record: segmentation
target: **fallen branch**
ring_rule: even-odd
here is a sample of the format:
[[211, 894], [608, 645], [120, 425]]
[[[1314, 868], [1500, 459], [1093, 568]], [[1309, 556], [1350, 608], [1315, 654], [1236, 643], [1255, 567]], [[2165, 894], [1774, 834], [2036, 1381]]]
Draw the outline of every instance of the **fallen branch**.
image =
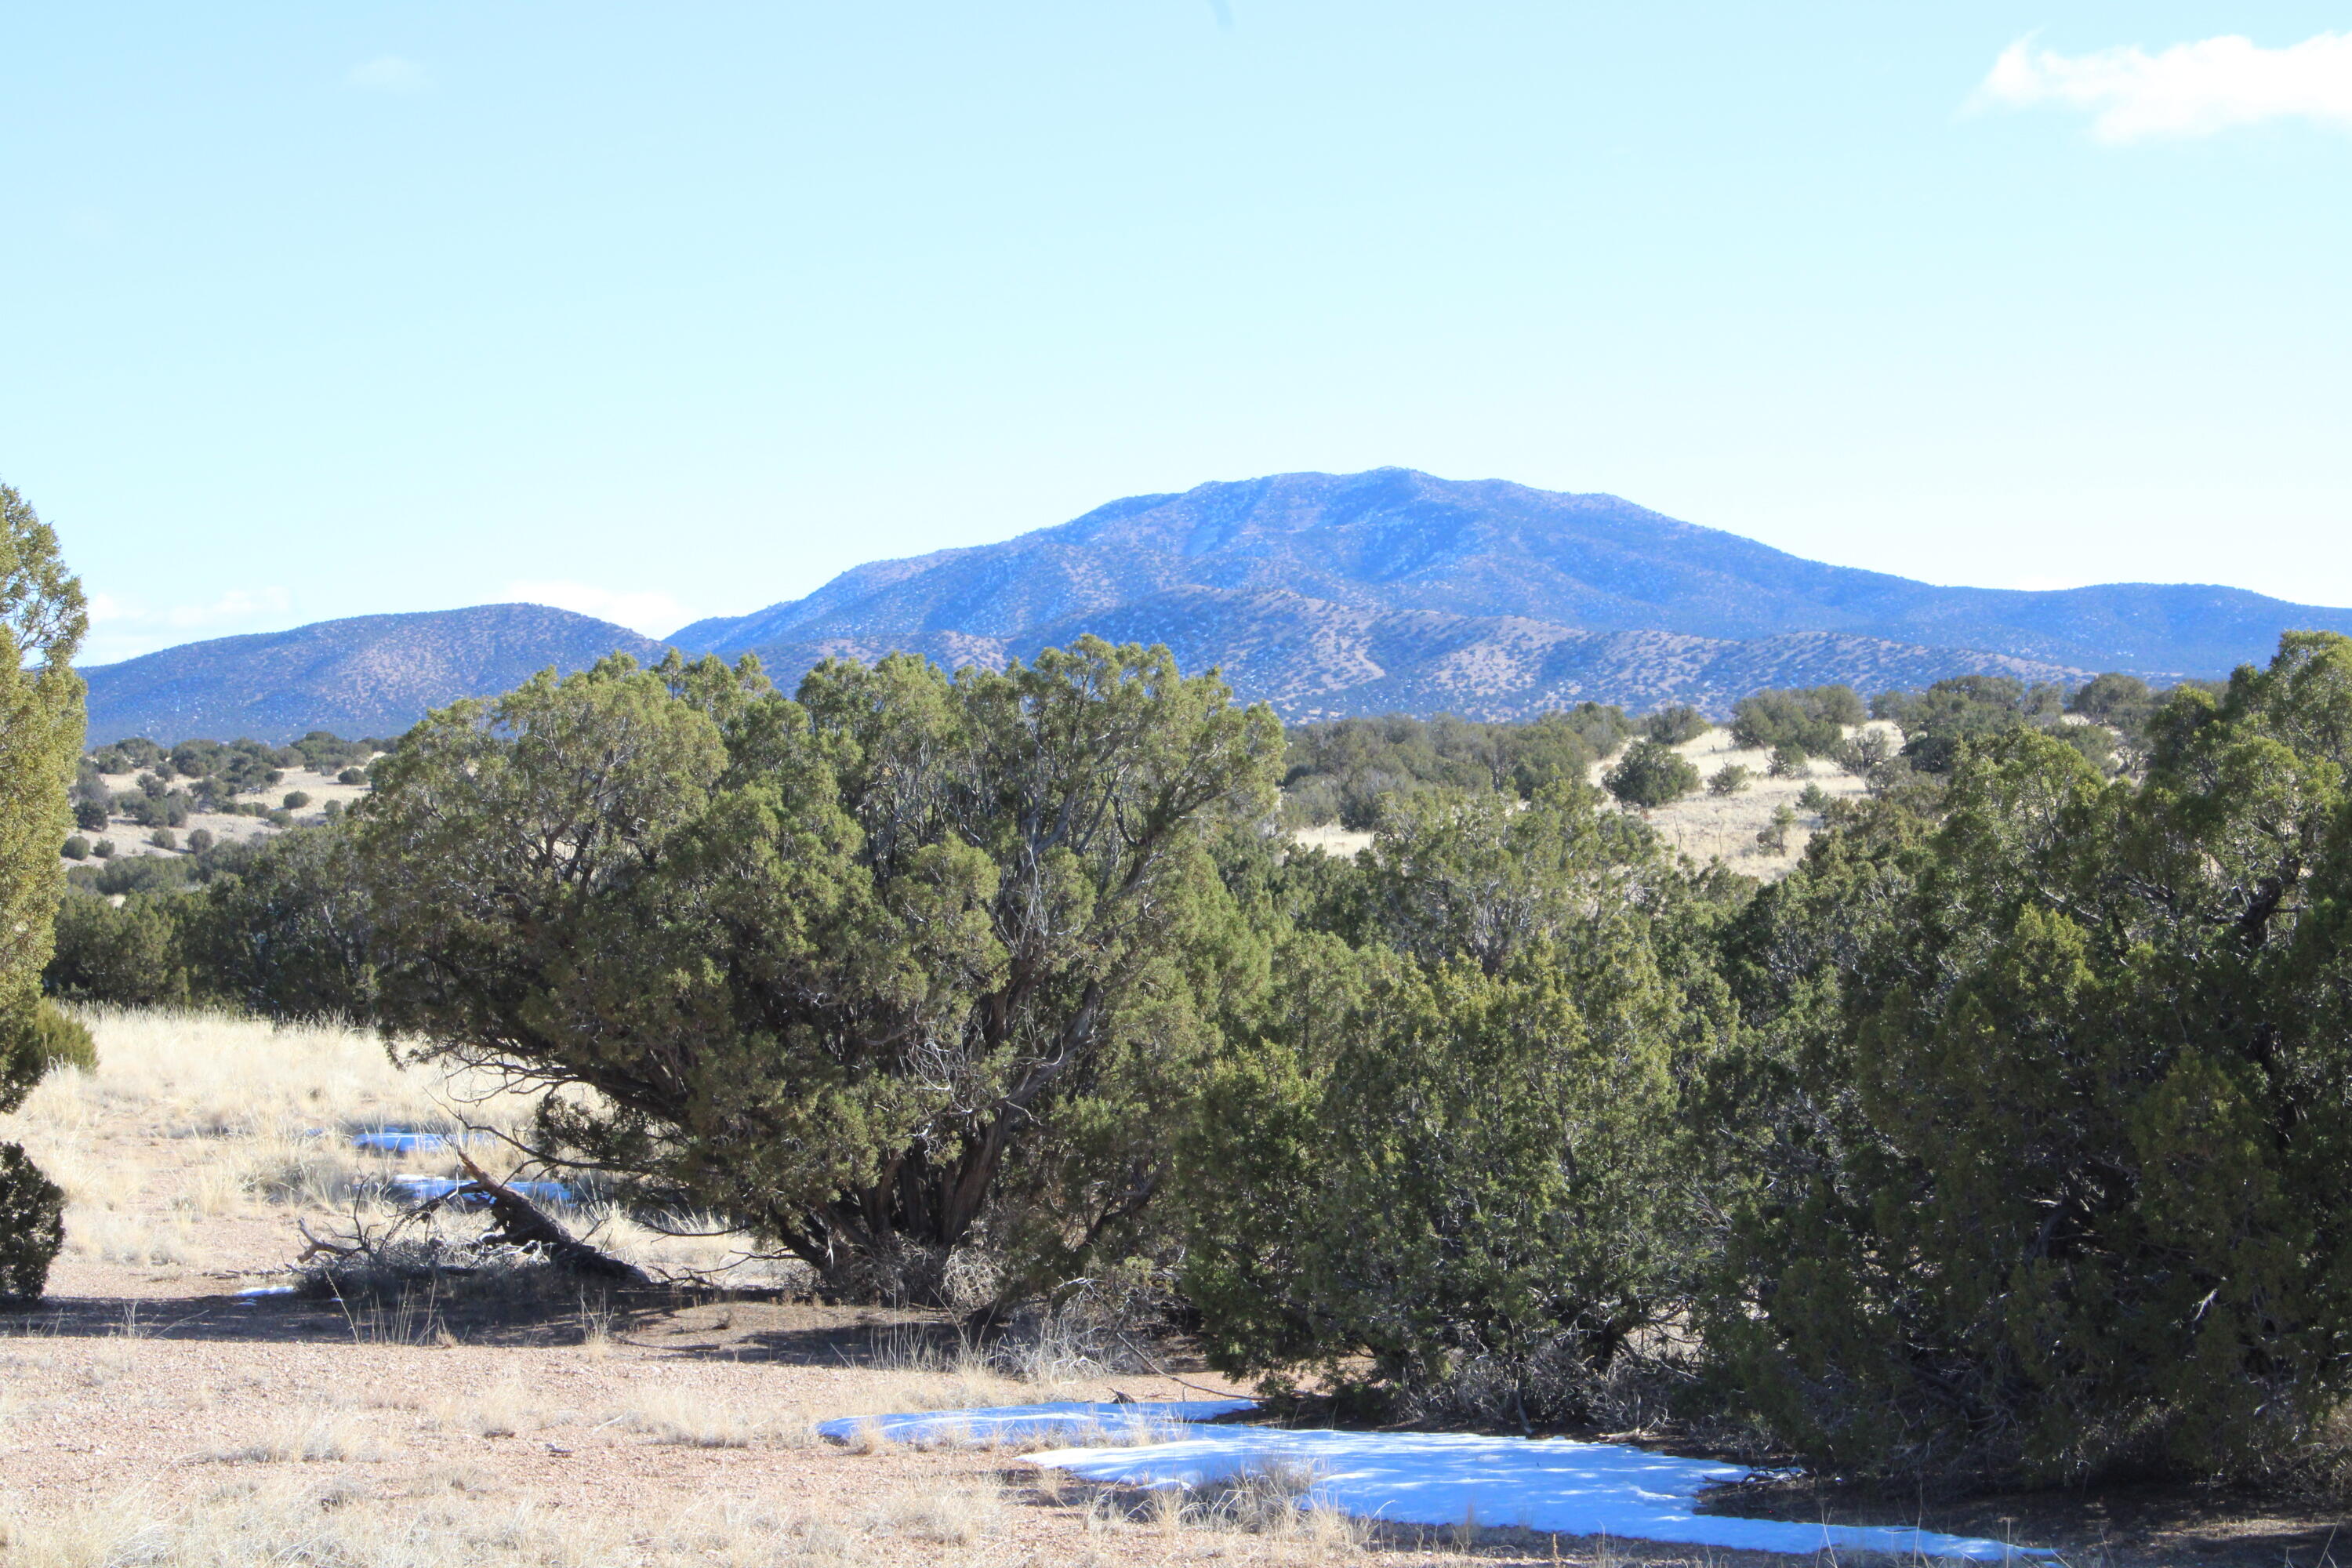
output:
[[462, 1148], [452, 1147], [467, 1175], [469, 1189], [488, 1201], [498, 1227], [486, 1240], [514, 1246], [538, 1247], [556, 1265], [577, 1274], [648, 1287], [654, 1282], [641, 1269], [579, 1240], [531, 1202], [486, 1173]]

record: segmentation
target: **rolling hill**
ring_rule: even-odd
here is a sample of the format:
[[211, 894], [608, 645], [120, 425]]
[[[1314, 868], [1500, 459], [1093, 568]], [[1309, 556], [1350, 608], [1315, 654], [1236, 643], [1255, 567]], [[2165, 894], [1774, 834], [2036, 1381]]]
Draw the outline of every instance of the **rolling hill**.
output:
[[139, 733], [169, 744], [188, 737], [253, 738], [279, 744], [318, 728], [351, 738], [398, 734], [430, 709], [461, 697], [506, 691], [541, 668], [577, 669], [614, 650], [657, 659], [662, 646], [625, 628], [567, 611], [530, 605], [498, 605], [440, 612], [384, 615], [317, 623], [288, 631], [202, 641], [82, 671], [89, 684], [89, 742], [97, 745]]

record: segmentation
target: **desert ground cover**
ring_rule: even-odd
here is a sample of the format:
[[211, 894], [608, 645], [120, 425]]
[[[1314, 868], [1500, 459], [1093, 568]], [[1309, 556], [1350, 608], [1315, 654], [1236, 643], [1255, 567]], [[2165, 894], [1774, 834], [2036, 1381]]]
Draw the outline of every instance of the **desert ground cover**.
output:
[[[591, 1208], [566, 1212], [584, 1233], [669, 1284], [612, 1293], [544, 1276], [362, 1299], [285, 1293], [306, 1240], [389, 1222], [384, 1177], [452, 1173], [447, 1154], [369, 1152], [352, 1144], [356, 1131], [515, 1125], [527, 1106], [491, 1086], [395, 1070], [373, 1036], [333, 1027], [282, 1027], [202, 1014], [92, 1012], [100, 1067], [57, 1073], [1, 1125], [68, 1188], [69, 1240], [41, 1304], [0, 1316], [0, 1560], [25, 1565], [305, 1563], [387, 1564], [1381, 1563], [1772, 1560], [1526, 1537], [1507, 1530], [1388, 1531], [1296, 1507], [1272, 1484], [1185, 1499], [1094, 1489], [1024, 1464], [1018, 1453], [820, 1442], [816, 1421], [860, 1414], [1074, 1399], [1181, 1399], [1230, 1389], [1166, 1341], [1140, 1350], [1172, 1376], [1096, 1360], [1046, 1334], [982, 1352], [933, 1315], [812, 1301], [795, 1267], [749, 1259], [740, 1236], [665, 1237]], [[478, 1221], [436, 1220], [453, 1246]]]
[[[395, 1070], [373, 1036], [333, 1027], [279, 1028], [214, 1015], [94, 1012], [101, 1066], [54, 1075], [0, 1131], [23, 1142], [69, 1191], [69, 1241], [42, 1304], [0, 1317], [0, 1557], [15, 1565], [226, 1564], [1052, 1563], [1614, 1563], [1763, 1564], [1785, 1559], [1528, 1536], [1507, 1529], [1385, 1530], [1292, 1506], [1279, 1478], [1192, 1498], [1105, 1490], [1024, 1465], [1018, 1452], [818, 1441], [815, 1422], [856, 1414], [1077, 1399], [1183, 1399], [1229, 1388], [1164, 1339], [1145, 1350], [1166, 1374], [1102, 1362], [1047, 1335], [982, 1351], [934, 1315], [813, 1301], [796, 1268], [748, 1258], [743, 1237], [667, 1237], [588, 1207], [565, 1214], [600, 1243], [672, 1284], [612, 1293], [547, 1277], [357, 1300], [284, 1293], [306, 1241], [393, 1217], [378, 1193], [387, 1174], [451, 1173], [447, 1154], [369, 1152], [352, 1144], [354, 1131], [515, 1125], [527, 1107], [490, 1085]], [[2071, 1543], [2071, 1563], [2326, 1562], [2324, 1523], [2156, 1493], [2092, 1500], [1990, 1499], [1930, 1511], [1935, 1527]], [[1744, 1497], [1738, 1511], [1885, 1521], [1886, 1504], [1782, 1485]], [[452, 1245], [479, 1221], [436, 1220]]]
[[[1814, 758], [1789, 777], [1769, 777], [1769, 749], [1740, 747], [1727, 726], [1718, 725], [1673, 748], [1696, 766], [1705, 780], [1727, 765], [1744, 766], [1751, 776], [1748, 786], [1738, 793], [1719, 796], [1702, 791], [1648, 813], [1648, 820], [1663, 840], [1700, 865], [1719, 858], [1732, 870], [1767, 880], [1779, 879], [1796, 866], [1820, 820], [1799, 804], [1809, 784], [1833, 798], [1859, 796], [1866, 793], [1865, 782], [1824, 758]], [[1798, 815], [1781, 849], [1772, 850], [1759, 843], [1757, 837], [1784, 805]], [[1876, 721], [1845, 729], [1849, 738], [1864, 731], [1885, 732], [1899, 750], [1902, 734], [1893, 724]], [[1594, 763], [1590, 778], [1597, 786], [1610, 763]]]
[[[291, 792], [309, 794], [310, 803], [292, 815], [295, 825], [311, 825], [324, 820], [327, 803], [338, 802], [346, 807], [366, 795], [368, 785], [341, 784], [337, 771], [299, 766], [284, 769], [282, 781], [257, 794], [256, 798], [272, 805]], [[193, 811], [174, 835], [184, 846], [189, 833], [207, 829], [217, 842], [265, 839], [283, 831], [263, 817], [237, 813]], [[184, 849], [165, 849], [151, 842], [152, 831], [118, 814], [104, 830], [82, 830], [82, 837], [92, 841], [109, 839], [117, 857], [171, 856], [185, 853]], [[138, 770], [98, 775], [109, 794], [129, 793], [137, 787]]]

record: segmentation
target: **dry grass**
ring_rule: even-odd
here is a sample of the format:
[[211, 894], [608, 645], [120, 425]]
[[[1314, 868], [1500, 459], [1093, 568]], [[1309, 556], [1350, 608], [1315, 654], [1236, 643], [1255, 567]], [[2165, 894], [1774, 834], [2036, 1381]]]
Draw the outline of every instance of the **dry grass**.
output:
[[[460, 1175], [447, 1152], [379, 1152], [354, 1147], [352, 1134], [391, 1128], [456, 1133], [466, 1125], [509, 1132], [521, 1129], [535, 1102], [477, 1075], [399, 1068], [373, 1033], [331, 1026], [278, 1026], [213, 1013], [98, 1008], [82, 1011], [100, 1045], [96, 1071], [60, 1070], [43, 1081], [16, 1115], [0, 1119], [0, 1136], [20, 1142], [68, 1193], [68, 1257], [142, 1269], [160, 1280], [221, 1268], [242, 1244], [217, 1222], [257, 1219], [319, 1224], [388, 1223], [398, 1210], [382, 1197], [394, 1174]], [[701, 1215], [682, 1215], [663, 1229], [709, 1234], [667, 1235], [612, 1209], [589, 1206], [568, 1217], [597, 1245], [656, 1271], [756, 1287], [798, 1280], [801, 1266], [752, 1258], [753, 1244]], [[480, 1229], [479, 1221], [456, 1215], [434, 1222], [446, 1241]]]
[[[1775, 779], [1767, 775], [1770, 758], [1768, 750], [1738, 748], [1727, 728], [1717, 727], [1675, 749], [1699, 768], [1703, 781], [1730, 763], [1747, 767], [1753, 778], [1748, 790], [1719, 797], [1705, 791], [1647, 814], [1649, 822], [1664, 842], [1700, 864], [1718, 858], [1732, 870], [1771, 881], [1786, 875], [1797, 865], [1819, 820], [1804, 813], [1797, 802], [1809, 784], [1832, 797], [1853, 797], [1866, 793], [1864, 782], [1824, 759], [1814, 759], [1805, 775]], [[1779, 852], [1765, 849], [1755, 838], [1782, 805], [1798, 813], [1797, 822]], [[1846, 731], [1850, 737], [1863, 730], [1886, 731], [1901, 742], [1893, 726], [1875, 721]], [[1591, 778], [1597, 785], [1607, 764], [1595, 764]]]

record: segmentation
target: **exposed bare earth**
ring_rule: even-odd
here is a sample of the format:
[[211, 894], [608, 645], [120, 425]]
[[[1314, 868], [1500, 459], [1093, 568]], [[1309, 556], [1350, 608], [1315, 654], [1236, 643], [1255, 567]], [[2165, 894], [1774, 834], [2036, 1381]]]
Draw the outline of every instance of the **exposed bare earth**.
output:
[[[437, 1172], [435, 1160], [367, 1155], [349, 1148], [351, 1127], [427, 1121], [465, 1086], [394, 1072], [369, 1037], [196, 1018], [100, 1015], [100, 1071], [61, 1075], [1, 1124], [69, 1188], [71, 1240], [43, 1304], [0, 1320], [0, 1560], [18, 1564], [318, 1563], [363, 1564], [1429, 1563], [1474, 1561], [1782, 1562], [1473, 1531], [1381, 1532], [1309, 1511], [1109, 1494], [1034, 1470], [1012, 1451], [929, 1450], [815, 1440], [813, 1422], [840, 1415], [1066, 1398], [1181, 1398], [1226, 1385], [1194, 1368], [1171, 1377], [1041, 1360], [1025, 1379], [972, 1355], [933, 1319], [793, 1299], [792, 1271], [752, 1265], [748, 1293], [683, 1287], [606, 1297], [587, 1289], [349, 1302], [233, 1292], [280, 1281], [303, 1237], [381, 1214], [358, 1194], [388, 1167]], [[2194, 1499], [2116, 1528], [2140, 1537], [2112, 1562], [2317, 1562], [2312, 1520], [2217, 1513]], [[669, 1240], [611, 1219], [598, 1237], [656, 1270], [709, 1272], [740, 1256], [737, 1237]], [[2047, 1499], [2010, 1508], [2017, 1538], [2096, 1542], [2099, 1508]], [[2000, 1534], [1998, 1502], [1929, 1513], [1930, 1524]], [[491, 1097], [468, 1106], [473, 1121], [510, 1124], [523, 1107]], [[2238, 1549], [2209, 1554], [2200, 1540], [2235, 1531]]]

